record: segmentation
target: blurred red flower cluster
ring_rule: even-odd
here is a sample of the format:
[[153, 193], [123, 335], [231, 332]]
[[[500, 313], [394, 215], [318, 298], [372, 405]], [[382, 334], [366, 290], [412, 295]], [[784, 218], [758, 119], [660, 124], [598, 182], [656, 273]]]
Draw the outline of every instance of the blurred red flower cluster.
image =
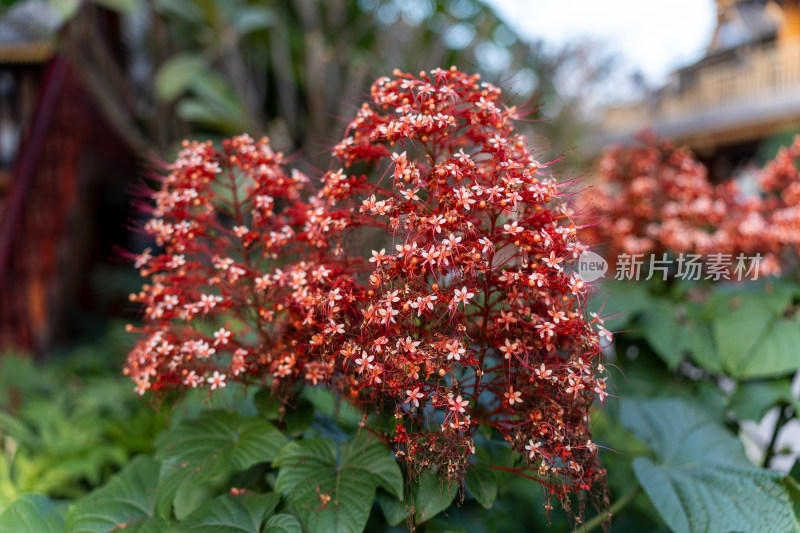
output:
[[707, 168], [687, 148], [677, 146], [672, 140], [660, 140], [651, 134], [642, 134], [637, 145], [613, 147], [604, 154], [598, 165], [600, 186], [587, 190], [586, 197], [591, 206], [600, 216], [600, 221], [585, 233], [585, 240], [608, 247], [607, 258], [612, 260], [622, 254], [696, 253], [701, 255], [722, 254], [735, 260], [737, 256], [761, 256], [760, 272], [766, 275], [778, 273], [796, 258], [800, 241], [800, 177], [797, 164], [800, 159], [800, 137], [790, 146], [781, 148], [776, 157], [758, 171], [755, 194], [746, 195], [734, 180], [715, 185], [710, 181]]
[[[605, 370], [601, 362], [601, 338], [612, 340], [598, 316], [586, 317], [585, 305], [590, 287], [570, 268], [583, 249], [560, 185], [546, 175], [546, 165], [536, 161], [513, 125], [515, 109], [502, 106], [500, 89], [453, 69], [379, 78], [333, 153], [343, 168], [326, 172], [318, 181], [285, 169], [283, 155], [244, 135], [225, 142], [219, 153], [209, 144], [187, 143], [153, 197], [156, 203], [145, 231], [157, 239], [158, 252], [145, 252], [136, 263], [149, 281], [134, 298], [144, 306], [144, 324], [125, 370], [141, 392], [194, 387], [221, 388], [230, 380], [268, 385], [283, 400], [300, 384], [324, 385], [367, 410], [395, 415], [395, 449], [412, 474], [437, 466], [441, 476], [461, 481], [474, 450], [473, 437], [481, 425], [498, 432], [527, 460], [520, 472], [532, 471], [556, 496], [604, 485], [589, 427], [592, 403], [607, 396]], [[380, 244], [364, 258], [356, 243], [377, 236]]]

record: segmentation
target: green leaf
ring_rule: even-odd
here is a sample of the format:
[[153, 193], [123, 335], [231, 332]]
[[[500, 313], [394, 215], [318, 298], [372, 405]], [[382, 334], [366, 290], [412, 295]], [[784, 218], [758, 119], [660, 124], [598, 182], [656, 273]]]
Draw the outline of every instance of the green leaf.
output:
[[450, 506], [458, 492], [458, 485], [455, 483], [443, 483], [437, 473], [432, 473], [420, 476], [419, 483], [415, 484], [413, 488], [413, 498], [415, 514], [415, 523], [419, 524], [429, 520]]
[[777, 320], [765, 334], [761, 342], [756, 348], [744, 369], [745, 373], [751, 377], [762, 376], [772, 376], [793, 373], [800, 367], [800, 323], [792, 320]]
[[670, 301], [663, 299], [653, 299], [642, 317], [644, 336], [658, 356], [667, 364], [669, 368], [674, 369], [683, 360], [683, 347], [681, 341], [681, 325], [676, 321], [674, 306]]
[[288, 406], [283, 419], [286, 433], [290, 435], [299, 436], [310, 426], [314, 419], [314, 408], [310, 402], [301, 398], [293, 406]]
[[201, 54], [187, 52], [175, 55], [165, 62], [158, 70], [155, 77], [154, 86], [156, 95], [161, 101], [170, 102], [191, 88], [197, 77], [209, 70], [210, 66], [207, 59]]
[[497, 494], [497, 483], [495, 475], [493, 471], [485, 466], [478, 464], [470, 467], [467, 473], [466, 480], [466, 487], [479, 503], [486, 509], [490, 509], [494, 504]]
[[169, 17], [174, 17], [178, 19], [183, 19], [195, 24], [202, 24], [206, 23], [201, 5], [199, 2], [188, 0], [155, 0], [154, 5], [155, 10]]
[[186, 420], [198, 418], [204, 412], [217, 410], [236, 413], [244, 417], [254, 417], [259, 415], [259, 411], [255, 405], [252, 392], [239, 382], [231, 382], [224, 388], [218, 389], [210, 396], [207, 390], [198, 388], [188, 390], [181, 401], [170, 414], [170, 428], [175, 428]]
[[788, 284], [769, 290], [764, 285], [756, 284], [749, 284], [745, 286], [739, 285], [721, 285], [713, 291], [706, 305], [706, 312], [711, 319], [738, 309], [747, 308], [756, 308], [761, 309], [772, 315], [779, 315], [783, 313], [793, 298], [796, 289]]
[[157, 441], [157, 458], [165, 460], [158, 498], [158, 511], [163, 516], [168, 516], [171, 503], [182, 486], [195, 485], [220, 475], [246, 469], [256, 464], [273, 461], [287, 442], [286, 437], [270, 423], [258, 417], [243, 418], [237, 414], [223, 411], [206, 411], [196, 420], [188, 420], [163, 434]]
[[331, 418], [341, 427], [350, 430], [355, 430], [363, 420], [364, 412], [359, 410], [349, 402], [336, 395], [330, 390], [319, 387], [304, 388], [302, 396], [308, 400], [313, 406], [315, 413]]
[[256, 407], [261, 415], [268, 420], [273, 421], [277, 420], [280, 416], [280, 402], [273, 395], [269, 388], [261, 388], [255, 395], [253, 400]]
[[241, 110], [237, 109], [230, 114], [228, 114], [226, 109], [222, 108], [214, 102], [210, 102], [206, 99], [198, 98], [191, 98], [187, 97], [182, 99], [179, 103], [176, 112], [181, 119], [190, 122], [195, 122], [211, 128], [215, 128], [224, 133], [231, 134], [242, 131], [247, 125], [247, 121], [243, 118]]
[[267, 522], [263, 533], [302, 533], [302, 527], [298, 520], [292, 515], [281, 513], [270, 518]]
[[208, 501], [199, 507], [184, 519], [179, 530], [181, 532], [204, 533], [259, 533], [266, 518], [272, 515], [280, 500], [280, 496], [274, 493], [266, 494], [249, 494], [240, 496], [224, 495]]
[[124, 528], [126, 532], [158, 529], [166, 524], [158, 518], [154, 518], [160, 466], [159, 462], [148, 456], [139, 456], [128, 466], [105, 485], [97, 489], [84, 498], [77, 501], [71, 509], [66, 520], [67, 530], [71, 533], [105, 533]]
[[54, 501], [43, 495], [37, 494], [26, 494], [21, 496], [10, 505], [0, 516], [0, 533], [65, 533], [65, 506]]
[[683, 350], [689, 354], [694, 363], [711, 372], [717, 374], [723, 373], [723, 367], [722, 362], [713, 341], [713, 336], [711, 325], [707, 323], [698, 323], [691, 321], [683, 325], [683, 329], [679, 332], [680, 342]]
[[599, 293], [590, 300], [587, 307], [591, 311], [596, 312], [606, 319], [612, 329], [621, 329], [628, 324], [633, 316], [648, 307], [650, 299], [646, 283], [610, 281], [595, 285]]
[[237, 32], [241, 35], [245, 35], [251, 32], [268, 28], [274, 24], [276, 19], [273, 10], [264, 6], [250, 5], [245, 5], [235, 10], [232, 17], [232, 23]]
[[0, 411], [0, 431], [11, 436], [21, 445], [35, 451], [40, 451], [41, 445], [40, 438], [22, 421], [4, 412]]
[[749, 465], [740, 442], [706, 413], [691, 407], [679, 400], [656, 400], [628, 401], [622, 403], [621, 414], [624, 425], [635, 432], [636, 437], [649, 446], [660, 460], [666, 462], [682, 460], [686, 457], [715, 459], [727, 464]]
[[719, 423], [701, 412], [678, 400], [653, 400], [624, 403], [622, 407], [623, 422], [654, 451], [656, 461], [646, 457], [638, 457], [632, 462], [637, 479], [664, 520], [674, 531], [706, 532], [746, 531], [751, 532], [800, 531], [800, 526], [794, 511], [792, 496], [786, 488], [782, 474], [752, 466], [745, 456], [740, 442]]
[[732, 377], [742, 379], [776, 376], [792, 372], [800, 366], [800, 326], [797, 322], [783, 318], [783, 313], [790, 297], [786, 292], [777, 292], [773, 294], [761, 293], [746, 293], [725, 297], [715, 294], [708, 307], [716, 312], [712, 327], [714, 338], [725, 372]]
[[375, 438], [364, 434], [342, 444], [338, 456], [335, 443], [324, 439], [310, 439], [291, 442], [281, 452], [274, 465], [281, 467], [275, 488], [285, 494], [311, 532], [354, 532], [363, 530], [370, 512], [377, 487], [381, 486], [398, 499], [402, 498], [403, 485], [401, 472], [389, 449]]
[[739, 420], [747, 420], [760, 421], [769, 409], [780, 402], [785, 402], [796, 406], [797, 402], [793, 396], [789, 378], [758, 382], [740, 383], [730, 400], [728, 407]]
[[192, 97], [184, 97], [179, 103], [176, 110], [178, 116], [187, 121], [195, 122], [216, 128], [223, 132], [232, 133], [237, 133], [242, 131], [250, 125], [255, 117], [248, 116], [244, 106], [231, 82], [217, 71], [206, 69], [196, 73], [191, 82]]
[[405, 503], [390, 495], [382, 489], [378, 489], [377, 494], [377, 499], [385, 518], [386, 522], [391, 526], [396, 526], [402, 522], [406, 517], [405, 508]]
[[633, 465], [636, 476], [661, 516], [674, 531], [701, 532], [713, 532], [744, 531], [751, 532], [800, 531], [800, 526], [794, 513], [790, 496], [782, 483], [782, 476], [778, 473], [758, 468], [702, 464], [663, 467], [644, 457], [634, 459]]

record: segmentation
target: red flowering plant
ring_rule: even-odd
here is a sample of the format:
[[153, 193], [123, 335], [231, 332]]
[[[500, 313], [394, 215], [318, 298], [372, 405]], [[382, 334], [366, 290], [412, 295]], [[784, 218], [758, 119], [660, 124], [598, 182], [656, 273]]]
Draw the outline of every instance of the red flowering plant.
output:
[[[136, 263], [149, 281], [133, 299], [143, 304], [145, 323], [125, 369], [140, 392], [199, 387], [222, 388], [229, 380], [266, 385], [285, 403], [298, 384], [323, 385], [369, 412], [395, 415], [395, 435], [384, 435], [365, 418], [361, 426], [391, 442], [412, 479], [434, 468], [443, 479], [462, 483], [475, 450], [473, 437], [480, 426], [501, 435], [525, 460], [519, 467], [496, 467], [538, 480], [566, 504], [570, 494], [589, 492], [604, 497], [605, 477], [590, 430], [591, 406], [607, 396], [600, 337], [611, 338], [598, 317], [586, 318], [585, 304], [591, 288], [569, 267], [583, 249], [565, 200], [566, 189], [549, 177], [514, 128], [515, 109], [503, 107], [500, 89], [451, 68], [418, 76], [403, 74], [378, 79], [334, 154], [347, 169], [326, 172], [315, 195], [303, 173], [285, 171], [283, 155], [244, 135], [224, 142], [220, 152], [209, 143], [187, 143], [154, 195], [155, 206], [145, 230], [155, 238], [161, 252], [141, 254]], [[366, 261], [351, 245], [368, 232], [378, 233], [385, 244]], [[360, 165], [364, 173], [349, 172]]]
[[356, 211], [363, 217], [354, 224], [385, 229], [385, 246], [371, 252], [368, 288], [353, 296], [363, 314], [359, 325], [315, 348], [331, 356], [339, 353], [351, 378], [349, 396], [392, 409], [397, 420], [395, 442], [412, 475], [435, 466], [444, 478], [462, 480], [474, 449], [472, 437], [480, 425], [496, 429], [528, 462], [519, 472], [534, 470], [554, 495], [590, 489], [604, 478], [589, 428], [590, 410], [595, 400], [607, 396], [599, 334], [610, 336], [596, 317], [588, 321], [583, 312], [589, 288], [568, 266], [584, 250], [564, 199], [565, 190], [545, 173], [546, 165], [536, 161], [513, 125], [515, 109], [503, 107], [500, 89], [454, 69], [380, 77], [371, 87], [370, 102], [363, 104], [334, 153], [346, 168], [359, 164], [374, 180], [339, 170], [326, 174], [322, 194], [331, 210]]
[[800, 136], [796, 136], [791, 145], [781, 147], [775, 157], [766, 164], [757, 177], [761, 193], [762, 219], [766, 222], [751, 229], [748, 234], [763, 241], [765, 232], [771, 252], [780, 254], [784, 264], [787, 259], [794, 261], [793, 267], [797, 268], [796, 259], [800, 250], [800, 172], [797, 167], [800, 162]]
[[607, 256], [612, 262], [621, 254], [652, 254], [659, 256], [664, 253], [725, 254], [735, 258], [740, 254], [750, 257], [761, 254], [760, 272], [766, 275], [780, 273], [782, 264], [796, 256], [800, 232], [800, 179], [796, 165], [800, 148], [800, 142], [796, 140], [792, 146], [781, 148], [777, 155], [758, 174], [759, 189], [755, 195], [746, 196], [734, 180], [715, 185], [709, 180], [708, 169], [685, 147], [677, 146], [673, 140], [660, 140], [651, 134], [642, 134], [635, 145], [613, 147], [604, 153], [598, 164], [599, 187], [587, 190], [587, 201], [597, 208], [601, 220], [586, 231], [587, 240], [607, 247]]

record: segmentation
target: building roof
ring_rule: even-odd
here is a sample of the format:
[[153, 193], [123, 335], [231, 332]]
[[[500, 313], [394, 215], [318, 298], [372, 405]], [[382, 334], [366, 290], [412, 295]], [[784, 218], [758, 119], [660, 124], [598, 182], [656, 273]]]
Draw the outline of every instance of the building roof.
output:
[[41, 63], [51, 58], [54, 52], [54, 42], [56, 33], [62, 22], [62, 18], [55, 10], [50, 3], [43, 0], [26, 0], [15, 4], [0, 16], [0, 63]]

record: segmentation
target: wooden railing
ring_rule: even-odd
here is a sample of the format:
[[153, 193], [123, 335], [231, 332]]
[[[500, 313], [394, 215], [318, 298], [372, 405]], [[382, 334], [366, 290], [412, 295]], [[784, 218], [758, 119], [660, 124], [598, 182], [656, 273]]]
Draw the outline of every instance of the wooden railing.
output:
[[657, 120], [667, 120], [676, 119], [701, 111], [754, 100], [778, 97], [793, 92], [800, 92], [800, 41], [783, 41], [778, 47], [774, 44], [748, 47], [735, 56], [721, 63], [704, 66], [698, 65], [694, 72], [688, 70], [679, 74], [683, 79], [674, 85], [665, 87], [654, 109]]

